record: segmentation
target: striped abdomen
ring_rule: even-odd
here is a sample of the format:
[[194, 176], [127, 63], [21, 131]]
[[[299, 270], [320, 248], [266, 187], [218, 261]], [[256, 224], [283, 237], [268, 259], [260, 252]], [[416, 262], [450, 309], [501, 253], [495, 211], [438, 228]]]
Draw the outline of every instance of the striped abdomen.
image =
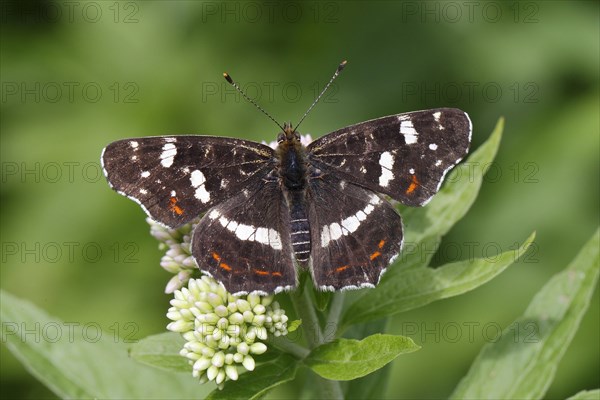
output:
[[310, 226], [307, 217], [304, 198], [304, 191], [290, 191], [289, 194], [290, 219], [291, 225], [291, 241], [294, 254], [296, 259], [300, 265], [306, 267], [310, 254], [311, 249], [310, 236]]

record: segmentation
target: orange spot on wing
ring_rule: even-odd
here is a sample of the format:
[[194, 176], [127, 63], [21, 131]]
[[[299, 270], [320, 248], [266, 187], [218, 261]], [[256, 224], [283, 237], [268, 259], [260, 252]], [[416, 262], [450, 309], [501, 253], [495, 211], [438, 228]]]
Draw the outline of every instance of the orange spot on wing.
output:
[[219, 254], [215, 252], [212, 252], [212, 257], [218, 262], [220, 262], [221, 258]]
[[381, 249], [382, 249], [383, 245], [384, 247], [385, 241], [383, 240], [381, 240], [378, 245], [378, 248]]
[[253, 269], [253, 272], [259, 275], [264, 276], [269, 275], [269, 272], [256, 269]]
[[176, 197], [171, 197], [170, 199], [170, 203], [169, 207], [171, 211], [172, 211], [178, 215], [182, 215], [184, 212], [182, 208], [177, 205], [177, 201], [178, 201]]
[[417, 179], [415, 175], [412, 175], [412, 181], [405, 193], [407, 194], [411, 194], [419, 185], [419, 181]]
[[376, 251], [370, 255], [370, 260], [373, 260], [378, 257], [382, 255], [381, 254], [379, 251]]
[[334, 271], [338, 272], [341, 272], [349, 268], [349, 266], [347, 265], [342, 266], [335, 269], [337, 270]]
[[280, 277], [283, 275], [279, 272], [273, 272], [272, 275], [275, 276]]
[[226, 270], [227, 271], [231, 271], [232, 269], [228, 264], [224, 263], [220, 263], [219, 266], [220, 267]]

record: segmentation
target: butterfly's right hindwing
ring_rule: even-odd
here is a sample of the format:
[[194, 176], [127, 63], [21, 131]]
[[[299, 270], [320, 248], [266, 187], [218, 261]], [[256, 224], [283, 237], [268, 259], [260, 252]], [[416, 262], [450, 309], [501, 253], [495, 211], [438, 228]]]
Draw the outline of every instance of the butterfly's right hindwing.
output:
[[296, 286], [296, 273], [292, 256], [292, 246], [290, 238], [290, 215], [282, 192], [276, 180], [265, 180], [251, 186], [210, 210], [201, 220], [195, 229], [192, 238], [192, 252], [201, 270], [208, 273], [224, 285], [230, 293], [255, 292], [273, 293]]
[[106, 178], [113, 189], [139, 203], [151, 218], [169, 227], [176, 227], [189, 222], [215, 205], [221, 203], [242, 190], [257, 183], [273, 169], [274, 151], [267, 146], [253, 142], [229, 138], [191, 135], [185, 136], [135, 138], [113, 142], [104, 149], [101, 160]]

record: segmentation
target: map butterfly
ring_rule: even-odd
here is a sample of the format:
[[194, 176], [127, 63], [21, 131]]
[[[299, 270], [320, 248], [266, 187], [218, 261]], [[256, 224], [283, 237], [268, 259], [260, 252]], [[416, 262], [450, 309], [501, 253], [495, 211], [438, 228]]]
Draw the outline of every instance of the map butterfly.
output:
[[[152, 219], [170, 228], [176, 228], [203, 215], [192, 233], [192, 253], [201, 271], [212, 276], [233, 293], [253, 292], [272, 293], [297, 287], [297, 267], [310, 270], [315, 285], [323, 290], [373, 287], [401, 251], [403, 235], [402, 219], [385, 196], [409, 206], [423, 206], [438, 191], [446, 173], [468, 153], [472, 129], [471, 121], [465, 112], [450, 107], [392, 115], [352, 125], [330, 133], [305, 146], [301, 143], [297, 125], [285, 124], [277, 137], [278, 146], [275, 150], [266, 145], [241, 139], [196, 135], [135, 138], [116, 141], [105, 147], [101, 158], [103, 169], [110, 186], [119, 193], [137, 202]], [[346, 65], [342, 62], [323, 93]], [[240, 89], [226, 73], [226, 80]]]

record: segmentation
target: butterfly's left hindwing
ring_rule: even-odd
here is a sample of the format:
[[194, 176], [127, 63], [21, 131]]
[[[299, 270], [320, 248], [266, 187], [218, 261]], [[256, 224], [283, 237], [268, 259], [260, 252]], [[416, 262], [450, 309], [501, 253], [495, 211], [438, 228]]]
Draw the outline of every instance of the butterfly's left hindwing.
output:
[[200, 214], [238, 193], [244, 188], [256, 184], [273, 169], [274, 153], [268, 146], [244, 140], [219, 137], [201, 136], [184, 136], [135, 138], [113, 142], [104, 149], [102, 156], [103, 169], [109, 183], [113, 189], [139, 203], [151, 218], [169, 227], [176, 227], [191, 221]]
[[418, 206], [427, 203], [438, 190], [447, 171], [461, 160], [468, 152], [472, 127], [468, 115], [459, 109], [441, 108], [394, 115], [365, 122], [344, 128], [317, 139], [308, 146], [309, 161], [317, 168], [333, 172], [342, 178], [379, 193], [383, 193], [407, 205]]
[[402, 245], [402, 226], [401, 219], [389, 202], [370, 190], [337, 178], [324, 172], [323, 175], [309, 180], [308, 198], [312, 248], [311, 259], [311, 272], [316, 286], [325, 290], [334, 290], [376, 286], [383, 272], [399, 253]]

